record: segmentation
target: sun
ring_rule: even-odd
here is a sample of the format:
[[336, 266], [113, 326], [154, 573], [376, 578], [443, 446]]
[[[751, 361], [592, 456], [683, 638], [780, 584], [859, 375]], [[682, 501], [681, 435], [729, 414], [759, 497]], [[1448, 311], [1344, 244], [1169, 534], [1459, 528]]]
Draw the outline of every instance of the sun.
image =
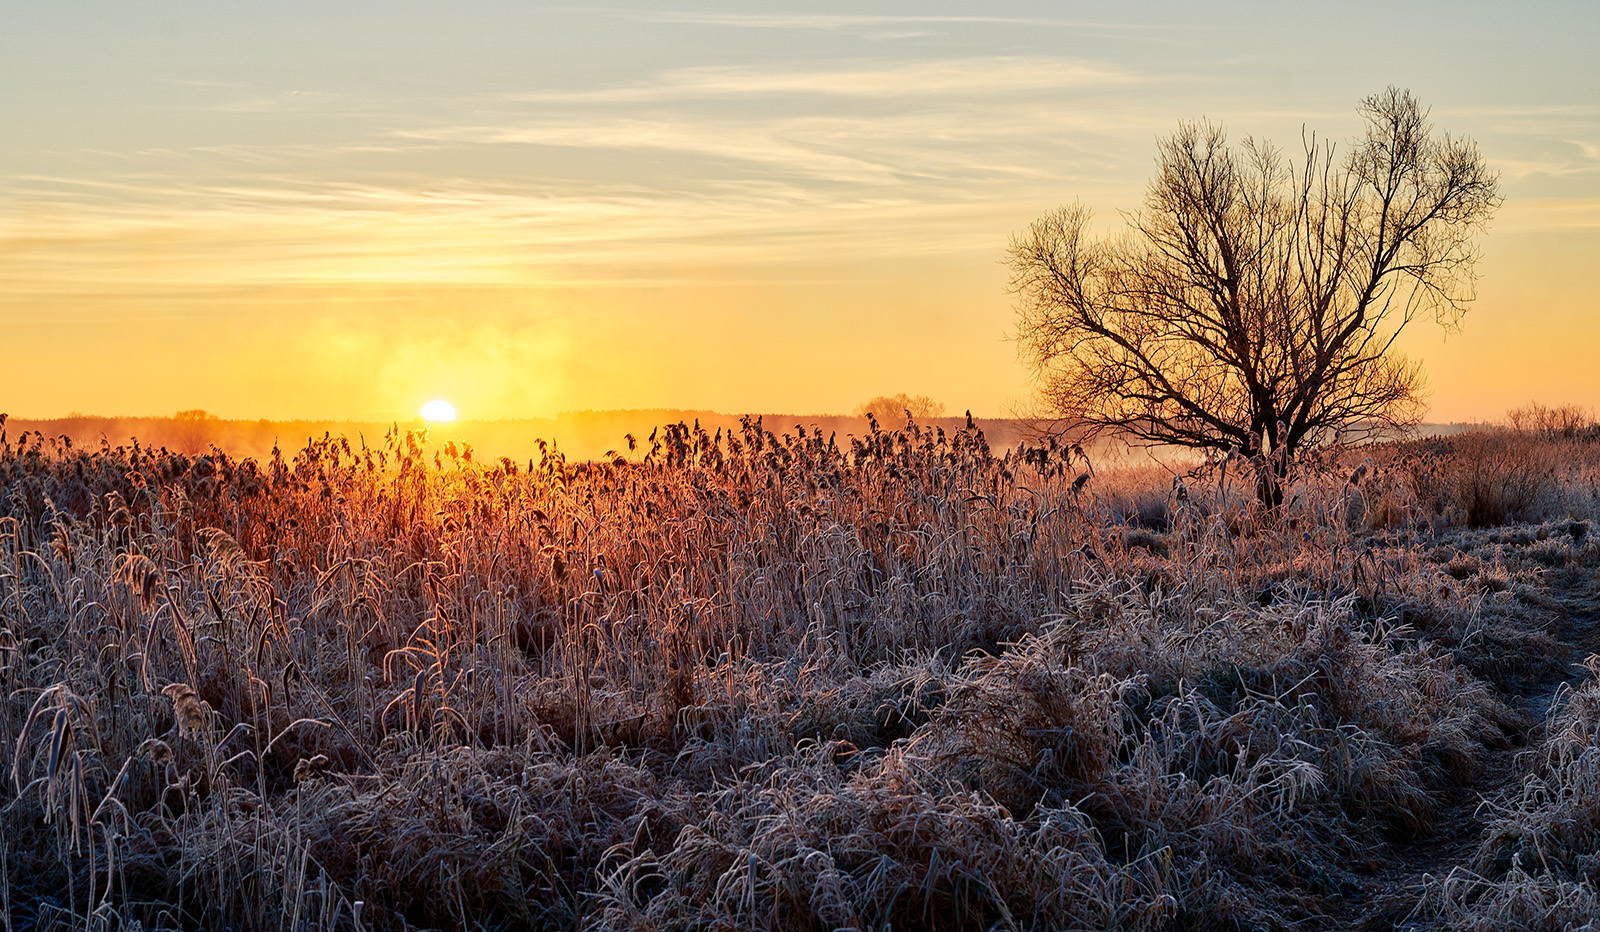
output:
[[435, 399], [428, 402], [421, 409], [420, 416], [428, 421], [439, 422], [447, 422], [456, 420], [457, 414], [455, 407], [446, 400]]

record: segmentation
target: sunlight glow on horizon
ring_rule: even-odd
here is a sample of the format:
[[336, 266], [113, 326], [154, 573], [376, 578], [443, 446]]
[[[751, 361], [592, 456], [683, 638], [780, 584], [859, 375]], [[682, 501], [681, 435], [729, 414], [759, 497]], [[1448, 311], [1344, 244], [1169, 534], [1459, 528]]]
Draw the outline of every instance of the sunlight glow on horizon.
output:
[[395, 13], [285, 1], [195, 8], [159, 0], [137, 9], [100, 8], [95, 28], [57, 5], [14, 5], [0, 34], [0, 120], [16, 143], [0, 148], [0, 328], [21, 351], [0, 355], [0, 410], [40, 417], [83, 411], [154, 414], [198, 407], [244, 417], [352, 418], [444, 391], [475, 418], [547, 417], [563, 410], [664, 408], [815, 414], [847, 411], [877, 394], [918, 393], [988, 417], [1026, 408], [1032, 384], [1017, 356], [1004, 256], [1009, 238], [1047, 210], [1079, 200], [1107, 225], [1142, 205], [1159, 137], [1200, 116], [1224, 123], [1231, 142], [1266, 138], [1295, 158], [1302, 129], [1343, 141], [1360, 126], [1355, 101], [1390, 84], [1412, 88], [1442, 130], [1473, 138], [1501, 177], [1506, 204], [1481, 239], [1480, 299], [1449, 338], [1420, 319], [1402, 341], [1435, 386], [1429, 420], [1493, 419], [1528, 401], [1600, 407], [1600, 266], [1600, 78], [1589, 47], [1600, 26], [1600, 5], [1546, 2], [1537, 16], [1488, 6], [1467, 17], [1438, 2], [1392, 10], [1226, 4], [1201, 10], [1163, 0], [1127, 15], [1101, 5], [1012, 1], [974, 11], [882, 5], [846, 13], [765, 0], [666, 11], [469, 2], [457, 8], [405, 5]]
[[457, 412], [455, 408], [450, 402], [440, 399], [435, 399], [424, 404], [420, 412], [421, 417], [431, 422], [454, 422], [457, 418]]

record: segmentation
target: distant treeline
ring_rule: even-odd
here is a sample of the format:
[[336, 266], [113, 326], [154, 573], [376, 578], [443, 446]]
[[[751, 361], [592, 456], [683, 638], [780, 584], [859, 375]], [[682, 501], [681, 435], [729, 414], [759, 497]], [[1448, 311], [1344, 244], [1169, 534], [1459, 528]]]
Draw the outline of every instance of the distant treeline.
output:
[[[328, 434], [377, 447], [389, 431], [428, 428], [430, 440], [470, 443], [476, 456], [524, 459], [538, 455], [539, 440], [553, 445], [572, 460], [599, 458], [612, 451], [628, 455], [628, 434], [639, 444], [635, 456], [648, 450], [650, 433], [670, 423], [697, 424], [709, 432], [739, 430], [742, 416], [703, 410], [646, 409], [564, 412], [555, 418], [457, 421], [430, 425], [419, 419], [390, 422], [311, 420], [234, 420], [214, 417], [203, 411], [185, 411], [171, 417], [109, 417], [78, 415], [52, 419], [9, 419], [3, 427], [14, 443], [23, 432], [39, 433], [48, 438], [66, 437], [76, 446], [93, 446], [104, 441], [114, 446], [138, 441], [141, 445], [190, 454], [202, 453], [214, 446], [235, 456], [268, 457], [276, 445], [287, 458], [311, 440]], [[762, 427], [779, 435], [803, 428], [837, 436], [842, 446], [848, 436], [862, 436], [870, 431], [866, 418], [844, 415], [761, 414]], [[1050, 428], [1050, 422], [1008, 418], [973, 418], [992, 447], [999, 449], [1037, 438]], [[951, 431], [966, 424], [965, 416], [918, 419], [921, 424]], [[901, 422], [880, 424], [886, 428], [905, 426]]]

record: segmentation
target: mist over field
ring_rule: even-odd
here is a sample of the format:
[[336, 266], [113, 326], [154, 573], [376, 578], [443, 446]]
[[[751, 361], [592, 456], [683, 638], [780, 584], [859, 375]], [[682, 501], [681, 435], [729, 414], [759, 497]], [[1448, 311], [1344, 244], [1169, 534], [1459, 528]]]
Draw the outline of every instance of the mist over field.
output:
[[[506, 457], [518, 462], [539, 457], [541, 440], [575, 461], [602, 459], [609, 453], [629, 453], [627, 435], [648, 446], [648, 436], [673, 424], [699, 425], [711, 433], [739, 431], [743, 419], [760, 420], [769, 431], [794, 433], [800, 427], [836, 437], [840, 445], [869, 433], [870, 426], [864, 417], [840, 415], [724, 414], [714, 411], [652, 410], [566, 412], [556, 417], [486, 421], [464, 420], [431, 425], [419, 418], [384, 422], [230, 420], [195, 411], [179, 417], [102, 417], [79, 415], [50, 419], [9, 418], [6, 427], [13, 436], [26, 431], [52, 439], [65, 436], [77, 447], [97, 447], [103, 440], [114, 447], [137, 441], [147, 447], [194, 455], [208, 452], [213, 446], [236, 457], [269, 458], [275, 445], [287, 456], [329, 433], [377, 448], [392, 431], [425, 430], [434, 446], [449, 441], [470, 445], [477, 457], [490, 460]], [[973, 422], [996, 448], [1012, 447], [1024, 440], [1035, 440], [1052, 428], [1046, 419], [973, 418]], [[925, 426], [953, 431], [967, 424], [965, 417], [922, 418]]]

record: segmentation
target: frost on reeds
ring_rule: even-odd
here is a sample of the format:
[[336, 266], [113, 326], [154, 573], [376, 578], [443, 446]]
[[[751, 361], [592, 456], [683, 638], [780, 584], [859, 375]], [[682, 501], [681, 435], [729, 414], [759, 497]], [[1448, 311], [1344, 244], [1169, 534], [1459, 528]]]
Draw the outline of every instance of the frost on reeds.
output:
[[1473, 930], [1516, 929], [1588, 930], [1600, 928], [1600, 677], [1600, 655], [1588, 658], [1588, 676], [1575, 688], [1563, 687], [1551, 706], [1544, 737], [1535, 752], [1534, 771], [1508, 798], [1493, 806], [1491, 826], [1469, 869], [1457, 869], [1432, 880], [1421, 911], [1452, 928]]
[[[1426, 834], [1439, 800], [1519, 725], [1496, 685], [1551, 653], [1536, 579], [1481, 548], [1473, 564], [1447, 542], [1451, 506], [1404, 450], [1377, 450], [1363, 466], [1330, 455], [1300, 464], [1281, 511], [1260, 511], [1247, 461], [1204, 463], [1182, 476], [1096, 473], [1078, 448], [1053, 442], [994, 452], [977, 431], [906, 428], [843, 438], [751, 422], [732, 434], [671, 424], [625, 456], [572, 464], [548, 447], [529, 461], [475, 461], [469, 449], [396, 432], [378, 449], [332, 437], [262, 462], [134, 447], [81, 449], [30, 437], [0, 443], [0, 740], [9, 755], [0, 792], [0, 903], [12, 925], [170, 928], [1056, 928], [1284, 927], [1334, 911], [1382, 856], [1384, 840]], [[1585, 513], [1545, 527], [1551, 569], [1590, 559]]]

